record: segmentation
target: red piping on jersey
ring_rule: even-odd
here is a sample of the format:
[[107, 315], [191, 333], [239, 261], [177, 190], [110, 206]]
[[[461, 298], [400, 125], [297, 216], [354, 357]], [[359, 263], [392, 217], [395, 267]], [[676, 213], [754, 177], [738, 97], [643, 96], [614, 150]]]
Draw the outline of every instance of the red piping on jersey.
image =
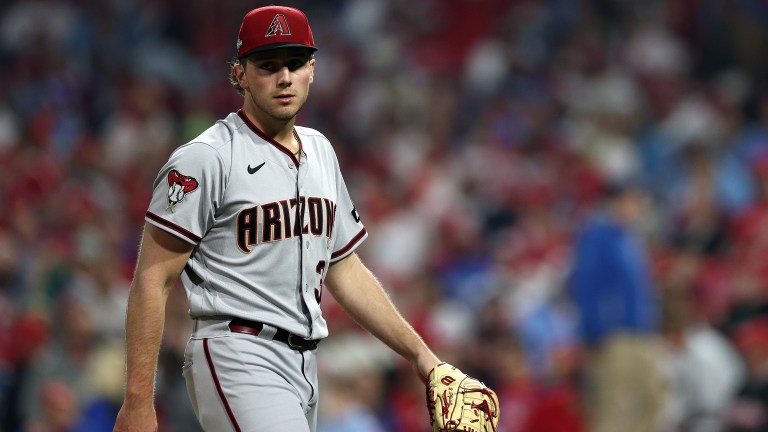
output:
[[180, 226], [166, 220], [148, 211], [146, 213], [146, 217], [166, 227], [171, 229], [198, 244], [202, 239], [202, 238]]
[[[241, 109], [237, 113], [249, 128], [261, 138], [275, 147], [290, 157], [294, 163], [297, 168], [299, 166], [299, 162], [296, 158], [293, 153], [281, 144], [269, 137], [254, 124]], [[301, 151], [302, 147], [302, 143], [300, 138], [294, 128], [293, 133], [295, 137], [299, 143], [299, 150]]]
[[332, 253], [331, 259], [334, 259], [345, 254], [357, 244], [364, 236], [367, 232], [364, 227], [360, 232], [351, 239], [349, 243], [337, 251]]
[[221, 386], [210, 354], [208, 343], [209, 339], [205, 338], [203, 342], [205, 354], [208, 366], [218, 393], [230, 420], [236, 432], [242, 432], [230, 406]]

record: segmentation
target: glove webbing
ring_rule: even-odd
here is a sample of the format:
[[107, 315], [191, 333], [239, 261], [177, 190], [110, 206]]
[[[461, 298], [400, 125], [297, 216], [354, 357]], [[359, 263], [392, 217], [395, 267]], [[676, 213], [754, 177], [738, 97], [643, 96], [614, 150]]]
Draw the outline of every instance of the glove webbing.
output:
[[[480, 392], [486, 396], [480, 404], [471, 404], [472, 408], [481, 410], [486, 416], [493, 432], [496, 432], [496, 428], [493, 421], [493, 417], [492, 413], [494, 412], [498, 413], [498, 408], [495, 402], [488, 389], [482, 388], [476, 390], [472, 390], [472, 392]], [[494, 406], [493, 411], [489, 405], [489, 400], [493, 402]]]
[[[472, 409], [477, 409], [485, 413], [487, 421], [491, 428], [492, 432], [496, 432], [496, 428], [493, 421], [493, 412], [498, 413], [498, 408], [489, 390], [485, 388], [473, 389], [465, 389], [462, 385], [465, 381], [472, 378], [468, 376], [461, 380], [461, 382], [458, 387], [464, 394], [475, 392], [479, 392], [485, 396], [480, 404], [469, 403]], [[443, 415], [446, 416], [451, 405], [455, 409], [464, 409], [449, 402], [452, 395], [446, 395], [444, 391], [444, 395], [437, 396], [443, 399], [442, 407]], [[489, 400], [494, 403], [493, 411], [489, 404]], [[431, 418], [431, 424], [434, 422]]]

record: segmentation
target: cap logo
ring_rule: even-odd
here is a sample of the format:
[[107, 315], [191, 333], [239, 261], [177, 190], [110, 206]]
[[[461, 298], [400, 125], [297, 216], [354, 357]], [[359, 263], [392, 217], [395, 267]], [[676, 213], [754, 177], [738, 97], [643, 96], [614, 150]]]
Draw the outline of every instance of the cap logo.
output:
[[283, 14], [276, 14], [271, 23], [265, 36], [265, 37], [276, 36], [278, 35], [283, 36], [290, 36], [291, 32], [288, 26], [287, 20]]

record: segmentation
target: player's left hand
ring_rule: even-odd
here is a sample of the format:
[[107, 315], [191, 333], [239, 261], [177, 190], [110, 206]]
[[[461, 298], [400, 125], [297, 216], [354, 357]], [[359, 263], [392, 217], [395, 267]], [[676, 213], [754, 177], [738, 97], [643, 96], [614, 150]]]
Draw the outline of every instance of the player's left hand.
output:
[[158, 432], [158, 425], [156, 413], [153, 405], [141, 407], [132, 407], [125, 403], [121, 408], [117, 416], [113, 432]]
[[499, 401], [495, 392], [476, 379], [465, 374], [450, 364], [440, 363], [429, 373], [426, 395], [431, 424], [434, 432], [454, 431], [475, 432], [495, 432], [499, 422]]

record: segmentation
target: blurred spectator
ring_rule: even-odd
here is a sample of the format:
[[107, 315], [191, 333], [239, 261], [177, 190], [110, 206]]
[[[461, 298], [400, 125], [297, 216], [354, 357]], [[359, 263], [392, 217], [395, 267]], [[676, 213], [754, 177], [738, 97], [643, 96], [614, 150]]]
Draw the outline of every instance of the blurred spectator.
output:
[[107, 431], [111, 429], [114, 424], [114, 408], [102, 401], [95, 401], [87, 407], [79, 406], [80, 400], [77, 396], [75, 390], [65, 381], [53, 379], [44, 383], [40, 390], [39, 402], [43, 409], [43, 414], [39, 422], [35, 422], [25, 429], [30, 432], [82, 432]]
[[[510, 432], [525, 431], [525, 425], [531, 417], [537, 403], [539, 386], [528, 365], [523, 348], [518, 341], [508, 337], [500, 340], [488, 347], [493, 349], [492, 361], [485, 366], [489, 369], [495, 369], [495, 375], [496, 381], [490, 385], [497, 391], [500, 403], [500, 412], [511, 421], [500, 422], [499, 427], [500, 431]], [[487, 356], [482, 358], [488, 360]]]
[[748, 321], [740, 325], [736, 330], [734, 337], [746, 364], [748, 373], [729, 409], [726, 420], [728, 432], [751, 432], [768, 430], [768, 318], [760, 317]]
[[325, 406], [324, 418], [318, 425], [318, 432], [383, 432], [384, 430], [372, 412], [358, 401], [356, 383], [345, 378], [338, 378], [331, 381], [323, 395]]
[[2, 382], [2, 396], [0, 400], [0, 426], [3, 430], [14, 431], [21, 429], [21, 414], [24, 408], [21, 400], [22, 388], [25, 384], [28, 372], [33, 367], [33, 363], [38, 357], [39, 353], [49, 341], [50, 336], [49, 323], [40, 315], [27, 314], [29, 315], [17, 315], [10, 323], [5, 323], [0, 334], [0, 382]]
[[574, 246], [574, 264], [570, 284], [579, 314], [581, 334], [587, 350], [587, 392], [585, 404], [588, 410], [589, 430], [596, 432], [633, 431], [654, 432], [659, 425], [663, 401], [663, 384], [659, 362], [660, 349], [656, 333], [659, 314], [657, 296], [643, 239], [637, 231], [648, 209], [648, 195], [639, 185], [627, 183], [607, 185], [605, 203], [601, 212], [588, 221], [579, 233]]
[[[74, 427], [77, 422], [89, 422], [99, 418], [114, 422], [116, 411], [115, 401], [119, 400], [121, 391], [122, 351], [118, 348], [115, 355], [108, 357], [105, 346], [95, 345], [93, 323], [83, 304], [73, 297], [66, 297], [61, 299], [61, 310], [55, 317], [57, 325], [52, 333], [54, 338], [51, 344], [45, 347], [25, 374], [20, 396], [22, 413], [26, 420], [23, 430], [42, 431], [57, 427]], [[117, 357], [116, 363], [108, 359]]]
[[[740, 205], [726, 203], [736, 201], [736, 198], [729, 199], [727, 190], [742, 189], [738, 194], [752, 196], [752, 181], [750, 175], [729, 155], [719, 156], [712, 145], [699, 142], [691, 142], [681, 147], [682, 168], [683, 178], [669, 188], [673, 222], [670, 228], [672, 240], [677, 243], [678, 248], [696, 253], [711, 254], [722, 253], [725, 247], [727, 222], [726, 216], [732, 211], [736, 212]], [[732, 183], [743, 182], [730, 187], [722, 184], [728, 180]], [[735, 173], [726, 174], [728, 165]]]
[[337, 338], [321, 348], [319, 354], [322, 364], [320, 371], [322, 381], [327, 383], [326, 390], [321, 401], [318, 424], [318, 432], [383, 432], [384, 428], [377, 417], [382, 406], [378, 406], [380, 398], [384, 391], [382, 379], [379, 373], [380, 368], [389, 364], [393, 357], [379, 341], [366, 334], [361, 333]]
[[683, 253], [676, 257], [670, 257], [671, 267], [663, 279], [662, 316], [662, 333], [664, 337], [663, 367], [666, 379], [667, 397], [664, 410], [663, 431], [678, 431], [715, 432], [722, 431], [728, 406], [744, 376], [744, 370], [738, 354], [730, 341], [709, 322], [709, 317], [703, 313], [704, 309], [696, 307], [697, 276], [706, 260], [689, 253]]

